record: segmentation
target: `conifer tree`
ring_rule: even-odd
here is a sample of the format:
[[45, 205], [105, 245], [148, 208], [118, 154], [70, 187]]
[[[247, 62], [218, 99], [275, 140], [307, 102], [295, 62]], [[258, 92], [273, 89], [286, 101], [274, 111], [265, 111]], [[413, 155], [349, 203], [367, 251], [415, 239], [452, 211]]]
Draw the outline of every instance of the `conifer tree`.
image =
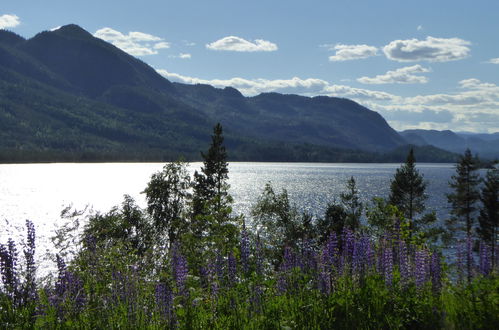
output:
[[487, 171], [484, 185], [482, 189], [480, 199], [482, 203], [482, 207], [480, 211], [479, 219], [479, 226], [477, 230], [479, 237], [491, 247], [492, 255], [492, 262], [495, 263], [495, 251], [498, 238], [499, 214], [499, 169], [492, 169]]
[[360, 220], [362, 213], [363, 206], [360, 200], [359, 196], [359, 192], [356, 186], [356, 182], [353, 176], [347, 181], [346, 189], [347, 188], [346, 192], [341, 193], [340, 196], [341, 201], [346, 212], [347, 213], [346, 222], [347, 227], [354, 231], [360, 227]]
[[[480, 197], [478, 186], [481, 180], [478, 171], [478, 159], [472, 156], [471, 151], [467, 149], [456, 165], [456, 174], [452, 176], [452, 180], [448, 183], [453, 190], [453, 192], [447, 195], [448, 201], [451, 205], [451, 212], [452, 217], [446, 222], [448, 231], [447, 233], [448, 239], [458, 231], [465, 231], [468, 242], [472, 240], [472, 232], [475, 219], [475, 215], [477, 210], [477, 203]], [[467, 262], [467, 267], [468, 281], [471, 281], [472, 271], [472, 256], [468, 253]]]
[[406, 161], [396, 172], [390, 186], [390, 190], [389, 203], [397, 207], [403, 214], [405, 218], [409, 220], [409, 228], [411, 233], [414, 229], [414, 217], [425, 210], [425, 205], [424, 203], [428, 196], [425, 194], [426, 184], [423, 177], [415, 167], [415, 159], [413, 149], [411, 148]]

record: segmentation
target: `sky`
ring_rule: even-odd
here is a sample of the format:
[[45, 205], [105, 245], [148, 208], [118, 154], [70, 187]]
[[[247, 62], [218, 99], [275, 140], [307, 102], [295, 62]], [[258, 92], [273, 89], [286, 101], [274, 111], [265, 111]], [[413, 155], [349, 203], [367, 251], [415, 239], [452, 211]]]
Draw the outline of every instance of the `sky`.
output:
[[150, 65], [170, 81], [210, 84], [216, 87], [233, 86], [249, 97], [266, 91], [309, 96], [325, 95], [352, 99], [379, 113], [397, 130], [417, 128], [491, 133], [499, 131], [499, 0], [421, 0], [415, 1], [393, 0], [265, 0], [240, 1], [236, 0], [81, 0], [2, 0], [0, 7], [0, 28], [11, 30], [28, 39], [42, 31], [54, 29], [66, 24], [77, 24], [94, 35], [113, 44]]

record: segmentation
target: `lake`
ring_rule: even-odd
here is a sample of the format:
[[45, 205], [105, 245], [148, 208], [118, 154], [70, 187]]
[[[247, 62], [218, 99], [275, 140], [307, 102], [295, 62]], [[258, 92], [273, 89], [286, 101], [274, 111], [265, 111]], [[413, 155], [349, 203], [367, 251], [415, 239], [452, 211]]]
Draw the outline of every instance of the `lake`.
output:
[[[84, 209], [87, 205], [95, 211], [106, 212], [112, 207], [121, 203], [124, 194], [128, 194], [136, 199], [138, 206], [145, 207], [145, 196], [141, 193], [154, 172], [161, 170], [165, 163], [103, 163], [95, 164], [55, 163], [53, 164], [12, 164], [0, 165], [0, 242], [4, 244], [9, 236], [21, 239], [24, 235], [24, 224], [26, 219], [33, 221], [37, 232], [38, 253], [42, 253], [52, 248], [48, 238], [53, 235], [54, 230], [61, 222], [60, 213], [63, 208], [70, 205], [77, 209]], [[328, 204], [338, 198], [345, 187], [346, 181], [352, 176], [356, 179], [362, 201], [367, 204], [373, 197], [388, 197], [390, 180], [400, 164], [292, 163], [263, 163], [235, 162], [229, 164], [229, 174], [230, 192], [234, 198], [234, 213], [247, 215], [267, 182], [271, 182], [277, 193], [286, 188], [292, 202], [301, 210], [311, 213], [316, 216], [322, 216]], [[428, 183], [427, 190], [428, 195], [427, 206], [428, 210], [435, 210], [441, 219], [447, 218], [449, 210], [446, 195], [449, 191], [448, 182], [455, 171], [454, 164], [417, 164], [417, 168], [424, 176]], [[202, 163], [191, 163], [189, 168], [192, 172], [200, 167]]]

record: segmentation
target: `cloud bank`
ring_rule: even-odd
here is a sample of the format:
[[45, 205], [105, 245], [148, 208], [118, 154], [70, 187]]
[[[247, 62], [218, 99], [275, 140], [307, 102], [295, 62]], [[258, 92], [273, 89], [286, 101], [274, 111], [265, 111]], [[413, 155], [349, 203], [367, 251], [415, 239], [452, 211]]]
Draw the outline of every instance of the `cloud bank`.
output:
[[489, 63], [495, 64], [499, 64], [499, 58], [493, 58], [489, 60]]
[[208, 44], [206, 46], [207, 49], [221, 51], [249, 52], [269, 52], [278, 50], [277, 45], [269, 41], [257, 39], [253, 42], [244, 39], [236, 36], [228, 36]]
[[421, 83], [419, 84], [427, 83], [428, 79], [427, 77], [415, 75], [415, 74], [420, 73], [427, 73], [431, 71], [431, 70], [420, 65], [411, 66], [400, 68], [394, 71], [389, 71], [385, 74], [372, 77], [362, 77], [357, 79], [358, 82], [365, 84], [414, 84]]
[[343, 61], [363, 59], [373, 56], [376, 56], [378, 49], [373, 46], [369, 46], [364, 44], [360, 45], [351, 45], [337, 44], [330, 50], [335, 50], [336, 52], [334, 56], [330, 56], [329, 59], [331, 61]]
[[470, 55], [470, 42], [459, 38], [436, 38], [429, 36], [424, 40], [413, 39], [403, 40], [396, 40], [391, 42], [382, 49], [388, 59], [401, 62], [423, 61], [436, 62], [445, 62], [463, 59]]
[[145, 33], [139, 32], [129, 32], [128, 34], [124, 34], [118, 31], [108, 27], [100, 29], [94, 33], [95, 37], [99, 38], [111, 43], [131, 55], [136, 56], [154, 55], [157, 54], [159, 49], [165, 49], [170, 47], [170, 44], [162, 39], [162, 38]]
[[12, 15], [7, 14], [0, 16], [0, 29], [12, 28], [18, 26], [21, 22], [20, 23], [20, 18], [16, 15]]

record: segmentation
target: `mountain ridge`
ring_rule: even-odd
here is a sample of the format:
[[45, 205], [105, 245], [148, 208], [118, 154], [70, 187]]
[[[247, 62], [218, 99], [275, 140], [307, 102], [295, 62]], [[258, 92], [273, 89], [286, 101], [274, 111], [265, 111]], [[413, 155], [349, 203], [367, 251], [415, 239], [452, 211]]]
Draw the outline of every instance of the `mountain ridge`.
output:
[[171, 159], [183, 154], [195, 159], [208, 139], [214, 123], [221, 122], [225, 130], [227, 142], [232, 148], [236, 159], [246, 159], [252, 154], [259, 158], [266, 155], [272, 160], [277, 146], [291, 157], [283, 155], [282, 159], [325, 161], [360, 159], [361, 153], [368, 160], [381, 159], [372, 152], [386, 153], [407, 143], [378, 113], [350, 100], [324, 96], [310, 97], [272, 93], [265, 93], [247, 98], [234, 88], [218, 89], [208, 85], [190, 85], [170, 82], [145, 63], [114, 46], [94, 36], [77, 25], [71, 24], [52, 31], [44, 31], [27, 40], [9, 32], [0, 33], [0, 119], [4, 129], [1, 133], [0, 153], [4, 152], [4, 160], [10, 155], [34, 154], [59, 155], [86, 154], [85, 159], [119, 159], [124, 160]]

